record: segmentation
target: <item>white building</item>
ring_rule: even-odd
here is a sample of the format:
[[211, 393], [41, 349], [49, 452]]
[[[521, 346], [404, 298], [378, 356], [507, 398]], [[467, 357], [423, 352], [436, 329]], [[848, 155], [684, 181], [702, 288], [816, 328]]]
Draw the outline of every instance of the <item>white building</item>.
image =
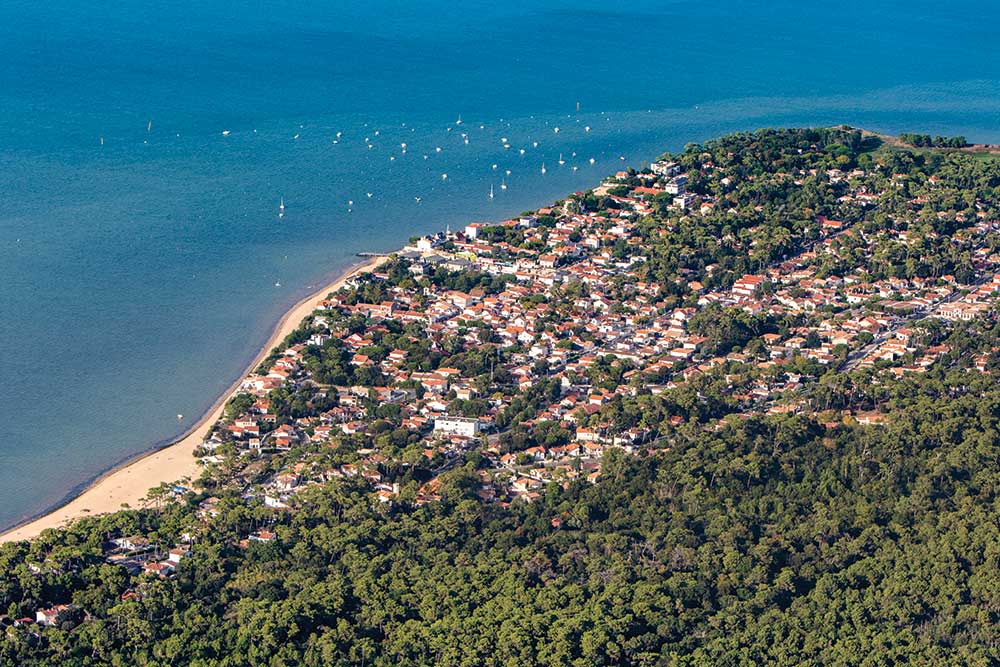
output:
[[478, 234], [480, 229], [488, 225], [485, 223], [474, 222], [466, 226], [464, 231], [467, 238], [473, 240], [478, 238]]
[[455, 417], [439, 417], [434, 420], [434, 432], [443, 434], [456, 435], [472, 438], [482, 432], [483, 428], [483, 424], [480, 420], [475, 418]]
[[672, 162], [657, 161], [650, 165], [650, 170], [655, 174], [665, 177], [671, 177], [676, 175], [680, 172], [680, 167], [676, 163]]
[[691, 205], [694, 200], [694, 196], [690, 194], [683, 194], [679, 196], [673, 198], [673, 206], [681, 209], [686, 210]]
[[665, 191], [670, 194], [675, 195], [680, 195], [685, 193], [688, 179], [686, 175], [679, 175], [665, 185]]

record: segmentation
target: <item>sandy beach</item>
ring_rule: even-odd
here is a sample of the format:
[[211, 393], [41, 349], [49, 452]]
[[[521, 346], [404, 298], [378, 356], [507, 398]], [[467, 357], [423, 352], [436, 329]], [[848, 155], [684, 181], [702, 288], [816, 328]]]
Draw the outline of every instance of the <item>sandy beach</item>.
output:
[[200, 468], [193, 454], [222, 414], [225, 404], [245, 376], [265, 358], [273, 348], [300, 324], [328, 294], [338, 289], [349, 279], [359, 273], [370, 270], [385, 260], [381, 256], [353, 266], [335, 280], [297, 303], [283, 316], [251, 364], [217, 400], [205, 415], [184, 434], [172, 443], [138, 457], [98, 478], [78, 496], [48, 513], [20, 525], [0, 535], [0, 543], [29, 539], [38, 536], [44, 529], [59, 527], [81, 517], [98, 515], [119, 510], [124, 503], [137, 508], [150, 489], [164, 482], [171, 483], [187, 478], [195, 479], [200, 473]]

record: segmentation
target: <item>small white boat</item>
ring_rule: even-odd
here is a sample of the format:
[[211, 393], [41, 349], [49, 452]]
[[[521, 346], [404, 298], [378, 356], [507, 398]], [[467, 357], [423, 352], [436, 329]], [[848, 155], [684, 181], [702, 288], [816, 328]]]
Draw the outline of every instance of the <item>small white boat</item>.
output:
[[560, 153], [558, 163], [560, 165], [564, 165], [565, 163], [564, 159], [563, 158], [562, 153]]
[[541, 167], [541, 173], [544, 174], [547, 172], [544, 162]]
[[228, 130], [223, 130], [222, 132], [222, 136], [228, 136], [230, 135], [230, 131]]
[[507, 188], [505, 181], [502, 181], [501, 186], [501, 190], [506, 190]]
[[489, 194], [489, 197], [491, 200], [494, 199], [495, 194], [494, 193], [494, 189], [492, 183]]

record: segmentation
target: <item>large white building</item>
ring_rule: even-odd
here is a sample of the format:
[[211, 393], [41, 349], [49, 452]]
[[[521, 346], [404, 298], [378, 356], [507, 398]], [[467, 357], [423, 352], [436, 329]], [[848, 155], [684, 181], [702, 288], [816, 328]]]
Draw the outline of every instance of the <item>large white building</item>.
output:
[[440, 417], [435, 419], [434, 424], [434, 432], [449, 435], [456, 435], [473, 438], [483, 431], [483, 424], [480, 420], [475, 418], [455, 417]]
[[672, 162], [657, 161], [650, 165], [650, 170], [655, 174], [665, 177], [672, 177], [676, 175], [680, 172], [680, 168], [676, 163]]

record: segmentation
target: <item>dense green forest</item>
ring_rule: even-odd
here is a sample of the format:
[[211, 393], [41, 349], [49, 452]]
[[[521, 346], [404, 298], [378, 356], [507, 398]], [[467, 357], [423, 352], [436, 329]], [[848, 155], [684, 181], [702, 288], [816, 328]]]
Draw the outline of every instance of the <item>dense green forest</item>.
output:
[[[190, 665], [194, 667], [632, 665], [691, 667], [754, 665], [863, 666], [1000, 664], [1000, 392], [1000, 331], [992, 315], [968, 323], [914, 322], [913, 351], [938, 343], [947, 349], [925, 372], [890, 376], [886, 364], [849, 371], [823, 365], [797, 354], [769, 368], [760, 336], [789, 331], [810, 320], [708, 305], [689, 319], [706, 355], [741, 355], [654, 396], [648, 385], [671, 377], [631, 373], [633, 365], [610, 355], [596, 359], [575, 382], [599, 390], [633, 387], [575, 423], [646, 429], [656, 437], [632, 454], [608, 448], [596, 484], [583, 477], [546, 486], [534, 501], [488, 502], [479, 494], [488, 463], [473, 449], [449, 466], [421, 458], [426, 442], [403, 426], [399, 406], [359, 397], [378, 429], [318, 445], [208, 470], [189, 493], [151, 492], [149, 506], [86, 519], [33, 540], [0, 546], [0, 667]], [[720, 204], [698, 216], [680, 216], [660, 194], [636, 228], [646, 260], [636, 272], [662, 286], [649, 300], [657, 313], [698, 303], [692, 283], [718, 289], [817, 243], [820, 216], [856, 225], [863, 233], [839, 236], [809, 264], [818, 277], [848, 273], [863, 263], [866, 280], [951, 274], [963, 290], [998, 243], [955, 239], [979, 218], [997, 219], [998, 167], [956, 151], [902, 151], [852, 129], [772, 130], [731, 135], [671, 156], [690, 177], [689, 188]], [[401, 351], [411, 372], [452, 366], [484, 388], [479, 398], [449, 398], [451, 412], [476, 417], [488, 407], [490, 385], [511, 385], [500, 364], [522, 348], [494, 349], [488, 324], [469, 322], [476, 344], [434, 345], [421, 324], [371, 326], [357, 314], [331, 324], [370, 338], [361, 350], [375, 362]], [[348, 351], [333, 339], [305, 348], [302, 362], [316, 382], [297, 392], [281, 387], [268, 396], [277, 424], [326, 411], [336, 398], [325, 385], [359, 385], [373, 392], [386, 380], [377, 366], [355, 366]], [[363, 447], [380, 454], [382, 479], [402, 487], [395, 502], [382, 503], [361, 476], [332, 478], [305, 488], [291, 512], [248, 501], [247, 488], [299, 464], [320, 462], [325, 470], [356, 461]], [[496, 416], [498, 451], [522, 457], [529, 447], [565, 445], [573, 433], [558, 422], [533, 419], [563, 391], [551, 376], [518, 391]], [[109, 558], [108, 540], [140, 535], [162, 559], [175, 544], [191, 544], [170, 578], [141, 573]], [[739, 397], [762, 377], [779, 384], [792, 374], [803, 380], [777, 403], [797, 401], [798, 415], [748, 411]], [[496, 294], [509, 277], [440, 269], [418, 279], [440, 288]], [[380, 303], [390, 287], [417, 285], [405, 261], [391, 261], [384, 282], [362, 284], [345, 303]], [[586, 292], [579, 283], [523, 298], [547, 306], [552, 330], [572, 316], [571, 305]], [[593, 211], [616, 203], [587, 192], [566, 204]], [[38, 609], [70, 605], [51, 627], [30, 622]], [[516, 246], [521, 230], [495, 226], [482, 235]], [[413, 491], [439, 474], [434, 502], [415, 503]], [[229, 406], [231, 417], [251, 409], [255, 397], [240, 393]], [[858, 192], [889, 192], [874, 208], [851, 199]], [[642, 292], [622, 280], [618, 308]], [[865, 426], [850, 416], [874, 411], [883, 419]], [[286, 342], [299, 344], [318, 332], [300, 328]], [[632, 251], [612, 240], [608, 255], [620, 259]], [[966, 143], [928, 138], [927, 146]]]
[[[155, 514], [131, 512], [81, 522], [74, 528], [0, 550], [1, 594], [13, 615], [43, 599], [73, 599], [95, 617], [72, 629], [49, 628], [40, 639], [27, 628], [9, 628], [0, 655], [5, 665], [523, 665], [716, 665], [783, 664], [807, 665], [996, 664], [1000, 605], [1000, 530], [996, 516], [1000, 481], [1000, 394], [988, 379], [958, 371], [909, 380], [886, 400], [894, 406], [888, 426], [826, 428], [802, 416], [736, 420], [716, 432], [683, 431], [671, 449], [639, 457], [611, 456], [601, 483], [550, 488], [541, 502], [501, 508], [476, 501], [471, 464], [448, 474], [441, 503], [417, 508], [373, 509], [369, 493], [348, 484], [318, 491], [302, 511], [275, 526], [276, 541], [236, 550], [233, 540], [262, 520], [233, 497], [225, 500], [210, 537], [199, 543], [173, 579], [153, 581], [140, 600], [120, 600], [128, 580], [100, 558], [103, 535], [142, 528], [152, 536], [176, 534], [192, 507], [174, 506]], [[26, 563], [42, 563], [42, 575], [33, 574]]]

